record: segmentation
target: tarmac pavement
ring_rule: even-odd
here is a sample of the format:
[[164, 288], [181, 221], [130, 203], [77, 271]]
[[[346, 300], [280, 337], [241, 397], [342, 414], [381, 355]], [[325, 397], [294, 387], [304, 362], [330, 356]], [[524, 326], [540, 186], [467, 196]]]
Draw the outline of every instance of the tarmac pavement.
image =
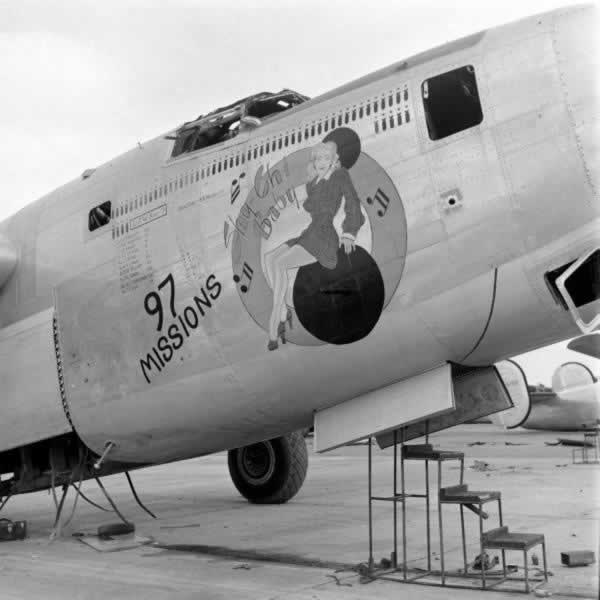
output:
[[[136, 535], [152, 538], [149, 544], [115, 552], [99, 552], [71, 535], [80, 532], [93, 534], [99, 525], [119, 520], [79, 500], [73, 520], [52, 543], [48, 538], [55, 513], [51, 495], [45, 492], [11, 498], [3, 517], [28, 520], [29, 536], [25, 541], [0, 543], [0, 600], [17, 599], [176, 598], [321, 600], [387, 598], [516, 598], [508, 589], [522, 588], [513, 581], [494, 592], [434, 587], [377, 580], [366, 584], [352, 568], [368, 560], [367, 479], [367, 448], [353, 445], [322, 455], [313, 454], [309, 438], [310, 465], [307, 480], [297, 496], [286, 505], [250, 505], [237, 493], [228, 475], [226, 453], [145, 469], [131, 473], [140, 497], [159, 518], [154, 520], [136, 505], [123, 474], [104, 478], [104, 483], [122, 512], [136, 524]], [[557, 598], [598, 598], [598, 564], [570, 569], [560, 564], [560, 551], [593, 549], [598, 560], [600, 477], [599, 465], [572, 465], [570, 448], [544, 445], [561, 437], [575, 438], [576, 434], [518, 430], [505, 432], [486, 424], [460, 426], [431, 436], [431, 443], [444, 449], [465, 451], [465, 479], [471, 489], [502, 491], [504, 520], [511, 530], [545, 533], [551, 577], [546, 587]], [[425, 504], [421, 498], [407, 501], [408, 567], [426, 568]], [[452, 505], [443, 508], [446, 569], [454, 572], [462, 566], [459, 511]], [[375, 560], [389, 557], [393, 541], [392, 508], [388, 502], [374, 507]], [[389, 495], [392, 490], [392, 451], [374, 450], [374, 494]], [[423, 463], [407, 463], [407, 492], [422, 492], [424, 481]], [[468, 558], [471, 562], [478, 553], [478, 520], [466, 510]], [[432, 498], [432, 565], [439, 570], [437, 502]], [[445, 462], [442, 480], [446, 486], [458, 481], [458, 465]], [[84, 483], [84, 493], [103, 506], [107, 503], [93, 481]], [[491, 512], [484, 529], [496, 526], [497, 513], [492, 502], [484, 507]], [[508, 554], [508, 563], [522, 564], [520, 553]], [[70, 494], [65, 506], [65, 516], [70, 515], [73, 498]], [[437, 469], [430, 468], [431, 486], [436, 487]], [[471, 468], [477, 460], [488, 464], [477, 469]], [[541, 562], [541, 548], [531, 550]]]

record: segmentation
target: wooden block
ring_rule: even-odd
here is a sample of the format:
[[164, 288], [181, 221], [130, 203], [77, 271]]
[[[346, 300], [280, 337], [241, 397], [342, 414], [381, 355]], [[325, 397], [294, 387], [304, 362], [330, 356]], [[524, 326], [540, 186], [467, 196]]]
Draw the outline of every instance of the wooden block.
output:
[[561, 553], [561, 564], [565, 565], [569, 567], [582, 566], [586, 566], [595, 562], [595, 556], [593, 551], [589, 550], [582, 550], [578, 551], [573, 551]]

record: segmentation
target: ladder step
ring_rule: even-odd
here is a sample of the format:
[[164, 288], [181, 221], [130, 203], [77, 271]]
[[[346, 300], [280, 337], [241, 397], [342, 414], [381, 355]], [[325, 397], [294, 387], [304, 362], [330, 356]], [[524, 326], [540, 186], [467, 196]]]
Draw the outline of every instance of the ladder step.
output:
[[503, 526], [484, 533], [482, 541], [484, 548], [524, 550], [528, 550], [535, 545], [543, 543], [545, 538], [543, 534], [519, 532], [509, 532], [507, 527]]

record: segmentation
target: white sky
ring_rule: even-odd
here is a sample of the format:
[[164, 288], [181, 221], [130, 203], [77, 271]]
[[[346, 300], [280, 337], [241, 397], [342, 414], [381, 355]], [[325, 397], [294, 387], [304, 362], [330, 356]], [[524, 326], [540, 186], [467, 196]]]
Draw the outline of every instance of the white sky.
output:
[[[288, 87], [313, 97], [345, 82], [420, 51], [504, 22], [569, 4], [569, 0], [527, 0], [498, 2], [479, 0], [359, 0], [169, 0], [0, 0], [0, 221], [47, 192], [142, 141], [162, 133], [198, 115], [252, 93]], [[538, 358], [526, 356], [525, 362], [530, 380], [548, 383], [555, 366], [566, 360], [579, 360], [579, 355], [553, 347]]]

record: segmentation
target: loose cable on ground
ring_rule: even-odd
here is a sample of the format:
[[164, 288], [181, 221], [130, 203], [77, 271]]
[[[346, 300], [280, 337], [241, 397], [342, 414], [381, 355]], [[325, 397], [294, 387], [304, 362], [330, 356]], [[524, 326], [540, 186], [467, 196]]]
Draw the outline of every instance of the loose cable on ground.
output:
[[122, 514], [119, 510], [114, 502], [103, 485], [99, 477], [95, 476], [95, 479], [99, 486], [102, 490], [114, 511], [121, 519], [125, 524], [129, 525], [131, 524]]
[[107, 508], [102, 506], [88, 498], [81, 490], [81, 486], [79, 487], [74, 483], [72, 483], [72, 487], [76, 490], [77, 494], [85, 501], [91, 505], [105, 512], [112, 512]]
[[129, 484], [130, 488], [135, 499], [139, 506], [153, 518], [156, 519], [156, 515], [145, 506], [141, 501], [138, 496], [130, 475], [128, 471], [124, 471]]
[[[83, 466], [85, 459], [85, 455], [81, 451], [81, 447], [79, 447], [80, 460], [79, 461], [78, 468], [80, 477], [79, 480], [79, 486], [83, 485], [82, 484], [83, 478]], [[79, 497], [79, 494], [76, 494], [73, 504], [71, 512], [67, 520], [61, 525], [64, 527], [68, 526], [73, 518], [76, 510]], [[72, 472], [70, 484], [72, 484], [75, 489], [77, 489], [72, 481]]]

